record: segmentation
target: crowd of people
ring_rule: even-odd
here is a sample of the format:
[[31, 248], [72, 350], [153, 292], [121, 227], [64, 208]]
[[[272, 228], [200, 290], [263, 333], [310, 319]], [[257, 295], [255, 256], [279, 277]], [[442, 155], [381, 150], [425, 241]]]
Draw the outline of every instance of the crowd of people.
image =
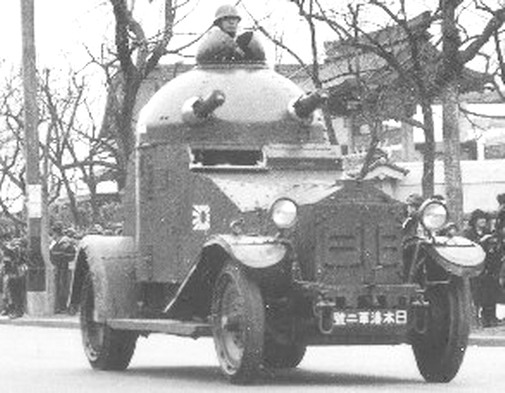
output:
[[[13, 235], [5, 232], [0, 238], [0, 314], [12, 318], [19, 318], [25, 313], [26, 305], [26, 279], [29, 268], [28, 253], [28, 243], [26, 237]], [[70, 227], [66, 227], [60, 222], [56, 222], [50, 227], [49, 259], [53, 267], [55, 291], [54, 313], [67, 313], [68, 300], [72, 276], [72, 262], [75, 256], [79, 239], [88, 234], [99, 234], [110, 235], [119, 234], [119, 228], [104, 229], [101, 225], [96, 224], [81, 233]]]

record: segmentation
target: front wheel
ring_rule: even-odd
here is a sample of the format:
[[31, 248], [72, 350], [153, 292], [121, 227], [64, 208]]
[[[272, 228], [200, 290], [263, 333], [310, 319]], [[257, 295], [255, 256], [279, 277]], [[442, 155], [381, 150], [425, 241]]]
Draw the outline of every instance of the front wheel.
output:
[[249, 278], [243, 268], [228, 261], [216, 281], [212, 300], [213, 334], [217, 354], [223, 373], [234, 383], [248, 383], [258, 374], [262, 362], [263, 354], [265, 323], [265, 313], [262, 295], [256, 283]]
[[80, 308], [81, 309], [80, 320], [81, 333], [84, 350], [88, 360], [92, 368], [102, 370], [123, 370], [127, 368], [133, 355], [138, 335], [134, 332], [114, 330], [104, 323], [97, 322], [95, 316], [95, 297], [91, 273], [87, 273], [83, 283]]
[[467, 281], [459, 277], [451, 277], [450, 283], [446, 285], [438, 285], [427, 289], [426, 296], [429, 303], [428, 312], [426, 316], [426, 328], [424, 333], [414, 333], [412, 339], [412, 345], [419, 371], [426, 381], [443, 383], [451, 381], [456, 375], [461, 365], [467, 345], [469, 333], [469, 314], [470, 306]]

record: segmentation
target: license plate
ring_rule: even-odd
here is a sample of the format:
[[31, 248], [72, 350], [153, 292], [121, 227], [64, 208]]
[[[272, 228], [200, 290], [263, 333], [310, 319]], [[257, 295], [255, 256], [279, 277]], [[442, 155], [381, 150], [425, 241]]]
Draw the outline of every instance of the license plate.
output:
[[406, 325], [408, 320], [407, 315], [407, 310], [372, 310], [368, 311], [334, 311], [333, 318], [334, 326], [360, 325], [369, 326], [389, 326]]

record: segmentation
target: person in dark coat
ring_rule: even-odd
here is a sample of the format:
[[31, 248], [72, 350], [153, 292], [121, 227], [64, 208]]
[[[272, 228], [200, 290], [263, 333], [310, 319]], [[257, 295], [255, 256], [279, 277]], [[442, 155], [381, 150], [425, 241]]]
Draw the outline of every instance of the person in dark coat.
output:
[[27, 245], [26, 239], [22, 238], [15, 238], [5, 245], [3, 250], [2, 267], [2, 271], [4, 295], [4, 302], [5, 308], [2, 314], [7, 315], [12, 319], [21, 317], [24, 313], [26, 288], [25, 279], [27, 271], [27, 255], [26, 251]]
[[[468, 226], [463, 232], [463, 236], [482, 246], [487, 255], [486, 249], [488, 245], [488, 242], [491, 237], [491, 232], [489, 226], [489, 218], [488, 214], [480, 209], [476, 209], [471, 213]], [[482, 305], [483, 287], [483, 273], [477, 277], [471, 278], [470, 283], [472, 296], [476, 312], [477, 318], [484, 326], [484, 319]]]
[[493, 236], [483, 243], [483, 247], [486, 252], [485, 268], [480, 277], [481, 281], [480, 285], [481, 287], [482, 323], [484, 327], [492, 327], [497, 325], [501, 322], [497, 317], [496, 311], [498, 301], [501, 296], [502, 289], [500, 285], [500, 273], [503, 263], [504, 249], [505, 221], [499, 221], [494, 231]]
[[55, 268], [55, 286], [56, 290], [55, 297], [55, 313], [65, 313], [67, 310], [67, 306], [70, 284], [70, 273], [69, 264], [74, 259], [76, 252], [75, 244], [70, 238], [64, 235], [63, 225], [58, 222], [53, 225], [52, 230], [52, 234], [53, 240], [50, 246], [50, 259]]
[[503, 228], [505, 225], [505, 193], [501, 193], [496, 197], [499, 206], [496, 218], [495, 227]]

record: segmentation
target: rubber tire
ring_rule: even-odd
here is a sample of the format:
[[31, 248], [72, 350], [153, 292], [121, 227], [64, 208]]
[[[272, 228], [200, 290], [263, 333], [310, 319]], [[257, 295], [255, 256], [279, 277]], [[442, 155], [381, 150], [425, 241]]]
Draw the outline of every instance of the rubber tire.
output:
[[306, 345], [294, 343], [288, 344], [280, 344], [273, 341], [267, 341], [264, 350], [264, 365], [271, 368], [280, 369], [296, 368], [303, 359], [306, 352]]
[[[227, 262], [217, 279], [214, 289], [212, 301], [212, 329], [217, 356], [223, 373], [232, 383], [243, 384], [251, 382], [258, 374], [262, 365], [265, 330], [265, 313], [262, 295], [258, 286], [246, 274], [243, 267]], [[227, 330], [224, 324], [230, 320], [235, 320], [237, 325], [233, 331]], [[234, 309], [233, 315], [226, 313], [226, 307], [231, 305]], [[239, 346], [235, 339], [239, 342]]]
[[459, 277], [451, 277], [451, 282], [447, 285], [438, 285], [427, 290], [426, 296], [430, 304], [427, 330], [425, 334], [413, 333], [412, 345], [418, 368], [421, 374], [427, 382], [446, 383], [452, 380], [456, 375], [462, 363], [467, 345], [470, 328], [470, 306], [468, 281]]
[[80, 313], [80, 324], [82, 340], [85, 354], [92, 368], [99, 370], [108, 370], [121, 371], [127, 368], [133, 356], [138, 336], [137, 332], [115, 330], [103, 323], [98, 323], [92, 320], [95, 309], [95, 303], [94, 292], [91, 273], [88, 272], [84, 280], [81, 294]]

